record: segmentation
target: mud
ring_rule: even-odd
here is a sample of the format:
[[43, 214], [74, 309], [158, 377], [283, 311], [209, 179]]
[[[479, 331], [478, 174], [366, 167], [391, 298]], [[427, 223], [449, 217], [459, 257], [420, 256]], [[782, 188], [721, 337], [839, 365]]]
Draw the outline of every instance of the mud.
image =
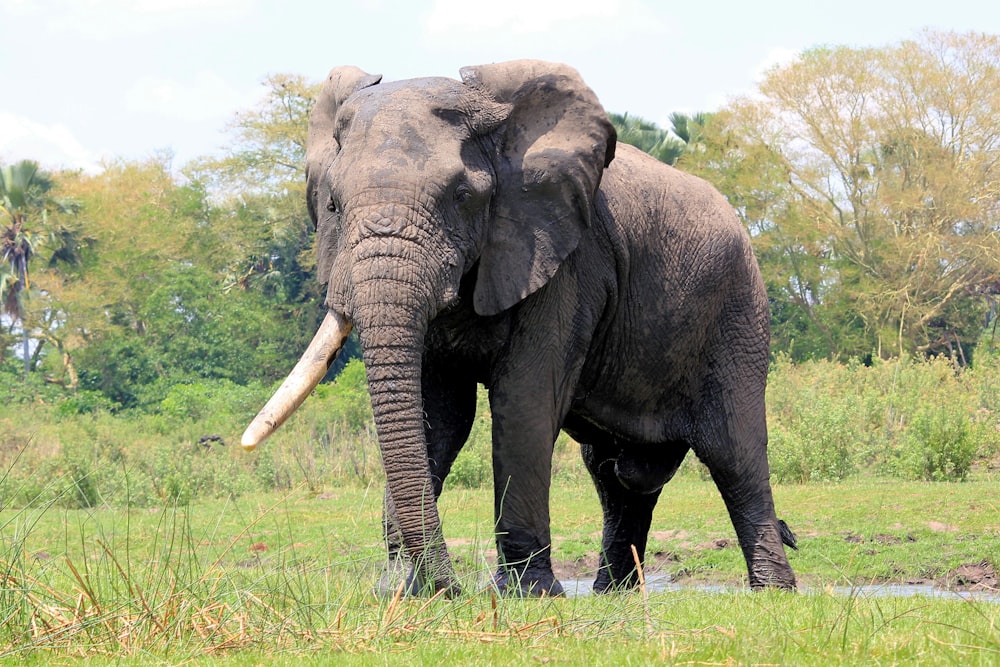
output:
[[[871, 595], [912, 596], [916, 595], [935, 596], [954, 594], [1000, 603], [1000, 578], [994, 565], [984, 557], [981, 561], [963, 564], [936, 578], [886, 580], [858, 586], [823, 588], [841, 594], [861, 593]], [[644, 574], [650, 590], [706, 590], [711, 591], [738, 590], [744, 587], [740, 582], [724, 580], [715, 581], [691, 577], [682, 569], [678, 571], [675, 566], [681, 561], [677, 555], [669, 552], [657, 552], [648, 556]], [[596, 575], [598, 560], [595, 555], [579, 559], [557, 561], [552, 564], [556, 575], [570, 594], [583, 595], [589, 594], [591, 584]], [[914, 537], [878, 534], [867, 537], [849, 533], [844, 539], [854, 544], [892, 545], [917, 541]], [[694, 546], [699, 549], [709, 550], [738, 548], [737, 541], [721, 538]], [[815, 589], [809, 582], [800, 584], [800, 589], [806, 591]]]

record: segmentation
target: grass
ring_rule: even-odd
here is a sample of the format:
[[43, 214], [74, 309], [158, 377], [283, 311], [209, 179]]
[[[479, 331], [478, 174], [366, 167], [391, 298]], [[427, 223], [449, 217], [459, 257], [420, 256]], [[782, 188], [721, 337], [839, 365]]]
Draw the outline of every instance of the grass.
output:
[[[650, 569], [660, 568], [685, 582], [738, 584], [730, 592], [711, 592], [694, 585], [675, 592], [538, 600], [496, 599], [483, 584], [492, 569], [491, 500], [485, 490], [448, 489], [440, 503], [448, 539], [469, 593], [457, 600], [379, 600], [370, 593], [382, 552], [379, 524], [381, 492], [379, 487], [341, 487], [319, 494], [300, 488], [289, 493], [134, 509], [68, 509], [55, 504], [0, 512], [0, 661], [7, 663], [176, 663], [195, 660], [200, 664], [430, 664], [540, 664], [762, 663], [777, 664], [996, 664], [1000, 659], [1000, 603], [919, 597], [891, 598], [829, 592], [831, 587], [882, 581], [942, 580], [959, 564], [989, 560], [995, 568], [1000, 546], [1000, 518], [995, 478], [984, 475], [963, 484], [863, 481], [776, 487], [779, 512], [799, 534], [801, 549], [789, 557], [808, 593], [749, 592], [739, 586], [746, 574], [725, 512], [714, 486], [689, 473], [667, 485], [654, 521]], [[562, 484], [553, 493], [554, 555], [566, 572], [588, 578], [600, 540], [597, 498], [588, 484]]]

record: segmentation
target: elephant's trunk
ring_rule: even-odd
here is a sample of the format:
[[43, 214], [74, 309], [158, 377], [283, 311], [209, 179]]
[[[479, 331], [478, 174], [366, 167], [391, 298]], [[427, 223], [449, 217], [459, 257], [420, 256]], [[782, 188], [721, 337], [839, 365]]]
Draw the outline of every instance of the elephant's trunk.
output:
[[242, 436], [241, 445], [248, 450], [252, 450], [272, 434], [296, 410], [324, 376], [335, 359], [352, 328], [352, 323], [334, 311], [328, 311], [320, 327], [306, 350], [287, 378], [250, 424]]
[[[373, 412], [386, 478], [386, 487], [394, 507], [405, 551], [416, 566], [417, 584], [453, 594], [459, 592], [459, 586], [444, 540], [430, 473], [424, 424], [421, 375], [424, 338], [427, 326], [427, 308], [430, 301], [428, 285], [415, 278], [420, 273], [412, 262], [395, 258], [390, 262], [392, 275], [388, 276], [363, 264], [373, 262], [385, 267], [385, 258], [377, 256], [355, 265], [355, 276], [365, 275], [368, 279], [355, 282], [355, 316], [363, 349]], [[400, 298], [399, 292], [408, 290], [400, 285], [409, 285], [410, 293]], [[390, 297], [386, 289], [395, 290]]]

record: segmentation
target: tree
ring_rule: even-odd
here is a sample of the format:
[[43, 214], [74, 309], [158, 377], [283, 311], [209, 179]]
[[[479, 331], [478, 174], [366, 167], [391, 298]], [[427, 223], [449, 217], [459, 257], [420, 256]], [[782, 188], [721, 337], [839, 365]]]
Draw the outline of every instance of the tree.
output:
[[637, 116], [631, 116], [627, 113], [622, 114], [612, 113], [608, 115], [617, 132], [619, 141], [630, 144], [651, 155], [657, 159], [668, 164], [674, 164], [684, 151], [686, 145], [667, 130], [659, 127], [654, 123]]
[[829, 300], [822, 271], [823, 253], [813, 226], [804, 213], [797, 193], [789, 187], [787, 169], [781, 156], [763, 143], [755, 143], [744, 138], [737, 123], [741, 120], [724, 110], [702, 119], [697, 128], [697, 150], [687, 151], [678, 162], [678, 167], [712, 182], [729, 200], [749, 230], [767, 288], [772, 316], [772, 349], [791, 355], [793, 359], [828, 357], [836, 347], [834, 339], [843, 335], [834, 322], [829, 322], [824, 307]]
[[736, 191], [720, 186], [745, 213], [756, 211], [757, 220], [748, 220], [762, 264], [770, 260], [780, 279], [774, 282], [818, 330], [827, 329], [831, 356], [946, 352], [961, 360], [980, 335], [1000, 276], [1000, 177], [1000, 36], [926, 32], [916, 39], [883, 49], [819, 48], [805, 52], [794, 64], [768, 72], [757, 95], [739, 100], [724, 111], [725, 131], [715, 133], [714, 142], [724, 136], [733, 154], [753, 158], [747, 172], [763, 164], [767, 179], [750, 188], [746, 173]]
[[25, 320], [25, 297], [30, 286], [29, 261], [36, 251], [37, 239], [25, 226], [29, 216], [37, 212], [42, 214], [45, 195], [52, 185], [50, 177], [40, 170], [36, 162], [25, 160], [15, 164], [0, 168], [0, 209], [7, 223], [0, 238], [0, 252], [4, 266], [4, 272], [0, 274], [0, 300], [3, 312], [11, 318], [11, 327], [17, 320], [21, 321], [25, 375], [30, 371], [30, 332]]
[[49, 376], [69, 388], [75, 387], [78, 373], [80, 389], [102, 392], [120, 408], [154, 409], [173, 383], [223, 378], [240, 384], [277, 379], [296, 361], [300, 337], [310, 337], [313, 331], [299, 331], [295, 320], [319, 310], [292, 307], [266, 289], [232, 288], [230, 250], [243, 230], [231, 221], [244, 213], [211, 204], [207, 191], [197, 182], [178, 183], [163, 158], [141, 162], [114, 162], [98, 175], [77, 173], [59, 174], [58, 193], [79, 203], [76, 209], [51, 214], [48, 229], [58, 239], [71, 239], [51, 255], [61, 259], [38, 264], [37, 281], [42, 290], [32, 309], [35, 326], [60, 354], [43, 358]]
[[[303, 349], [318, 325], [323, 313], [314, 305], [322, 302], [324, 291], [316, 278], [314, 236], [305, 201], [305, 149], [309, 116], [322, 84], [309, 82], [302, 76], [279, 74], [265, 79], [266, 92], [256, 109], [238, 113], [230, 128], [233, 139], [227, 154], [219, 159], [202, 160], [187, 171], [190, 179], [204, 184], [211, 200], [224, 212], [216, 221], [228, 259], [227, 284], [229, 289], [258, 291], [267, 296], [275, 309], [284, 313], [293, 324], [287, 334], [299, 336], [287, 344], [292, 349]], [[330, 373], [335, 374], [348, 359], [360, 355], [356, 335], [351, 340]]]

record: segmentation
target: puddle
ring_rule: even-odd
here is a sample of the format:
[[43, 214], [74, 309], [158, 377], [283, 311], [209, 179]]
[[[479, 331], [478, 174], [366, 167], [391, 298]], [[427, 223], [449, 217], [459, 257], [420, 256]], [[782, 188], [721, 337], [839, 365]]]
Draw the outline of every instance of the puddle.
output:
[[[979, 602], [1000, 603], [1000, 592], [990, 591], [956, 591], [939, 588], [931, 584], [875, 584], [877, 585], [837, 586], [825, 588], [800, 587], [799, 592], [808, 594], [829, 593], [839, 597], [923, 597], [947, 599], [961, 599]], [[730, 593], [745, 590], [744, 588], [724, 585], [698, 584], [680, 584], [674, 581], [667, 575], [650, 575], [645, 582], [648, 592], [671, 592], [694, 591], [714, 593]], [[592, 581], [579, 579], [563, 579], [562, 583], [567, 597], [585, 596], [593, 594]]]

